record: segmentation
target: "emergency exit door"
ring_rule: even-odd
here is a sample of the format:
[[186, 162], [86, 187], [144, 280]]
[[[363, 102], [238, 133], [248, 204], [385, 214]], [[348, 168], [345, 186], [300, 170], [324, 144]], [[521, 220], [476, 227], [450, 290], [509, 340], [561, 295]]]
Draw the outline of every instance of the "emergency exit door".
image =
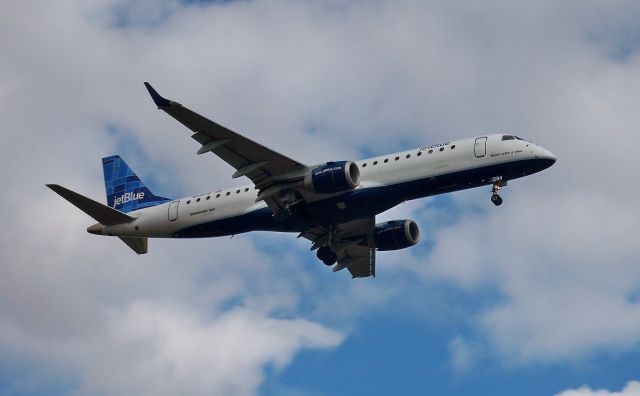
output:
[[177, 220], [178, 216], [178, 209], [179, 201], [175, 201], [170, 203], [168, 210], [168, 219], [169, 221], [173, 221]]
[[481, 138], [477, 138], [476, 137], [474, 150], [476, 158], [480, 158], [485, 156], [486, 154], [486, 147], [487, 137], [479, 137]]

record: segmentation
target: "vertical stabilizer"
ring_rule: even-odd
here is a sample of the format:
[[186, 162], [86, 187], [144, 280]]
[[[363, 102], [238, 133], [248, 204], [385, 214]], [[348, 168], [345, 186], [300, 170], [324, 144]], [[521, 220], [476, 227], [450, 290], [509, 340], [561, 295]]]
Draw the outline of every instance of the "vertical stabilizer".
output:
[[126, 213], [139, 209], [157, 205], [169, 201], [170, 199], [154, 195], [148, 188], [125, 162], [119, 155], [102, 158], [105, 186], [108, 206]]

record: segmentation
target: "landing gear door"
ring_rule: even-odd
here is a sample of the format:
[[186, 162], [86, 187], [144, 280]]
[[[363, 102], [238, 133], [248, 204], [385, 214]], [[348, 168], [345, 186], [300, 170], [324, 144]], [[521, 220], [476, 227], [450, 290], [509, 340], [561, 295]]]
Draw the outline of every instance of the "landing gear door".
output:
[[481, 158], [485, 156], [486, 154], [486, 147], [487, 137], [479, 137], [481, 138], [476, 138], [475, 143], [474, 149], [475, 157], [477, 158]]
[[169, 221], [173, 221], [177, 220], [178, 216], [178, 211], [179, 201], [175, 201], [170, 203], [168, 210], [168, 219]]

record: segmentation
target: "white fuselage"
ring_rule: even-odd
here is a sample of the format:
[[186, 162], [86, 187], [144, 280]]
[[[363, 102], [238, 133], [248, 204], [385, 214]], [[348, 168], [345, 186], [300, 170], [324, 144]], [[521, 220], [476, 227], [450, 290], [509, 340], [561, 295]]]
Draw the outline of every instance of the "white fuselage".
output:
[[[544, 169], [555, 161], [553, 154], [544, 148], [520, 139], [503, 140], [503, 134], [454, 141], [356, 161], [360, 172], [360, 184], [355, 190], [375, 189], [381, 187], [392, 187], [383, 192], [389, 195], [389, 207], [409, 199], [491, 184], [493, 178], [504, 176], [506, 180], [524, 176]], [[179, 237], [181, 230], [190, 229], [189, 237], [201, 237], [223, 235], [236, 232], [223, 229], [237, 219], [251, 219], [250, 213], [267, 213], [268, 209], [263, 201], [256, 202], [257, 191], [252, 184], [189, 196], [156, 206], [142, 209], [129, 213], [135, 220], [129, 223], [104, 227], [101, 233], [105, 235], [140, 237]], [[328, 199], [340, 199], [341, 195], [353, 193], [353, 190], [338, 194], [326, 195], [310, 194], [304, 198], [311, 204]], [[205, 232], [198, 234], [198, 226], [206, 224], [220, 224], [215, 233]], [[259, 226], [253, 227], [249, 224], [240, 228], [234, 224], [233, 229], [242, 232], [266, 228]], [[427, 187], [431, 181], [434, 185]]]

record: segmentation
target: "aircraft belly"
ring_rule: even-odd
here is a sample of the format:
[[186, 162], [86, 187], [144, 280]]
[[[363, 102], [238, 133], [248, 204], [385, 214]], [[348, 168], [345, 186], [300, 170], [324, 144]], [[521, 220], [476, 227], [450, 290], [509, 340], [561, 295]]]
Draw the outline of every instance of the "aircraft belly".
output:
[[239, 234], [251, 231], [286, 231], [285, 227], [275, 222], [271, 211], [267, 206], [262, 208], [238, 215], [215, 219], [188, 226], [174, 232], [172, 236], [178, 238], [190, 238], [213, 237]]
[[314, 202], [305, 206], [304, 209], [315, 223], [323, 225], [335, 223], [340, 223], [356, 219], [374, 216], [387, 210], [402, 202], [394, 193], [392, 186], [377, 186], [373, 187], [364, 188], [349, 192], [337, 197], [321, 201]]

